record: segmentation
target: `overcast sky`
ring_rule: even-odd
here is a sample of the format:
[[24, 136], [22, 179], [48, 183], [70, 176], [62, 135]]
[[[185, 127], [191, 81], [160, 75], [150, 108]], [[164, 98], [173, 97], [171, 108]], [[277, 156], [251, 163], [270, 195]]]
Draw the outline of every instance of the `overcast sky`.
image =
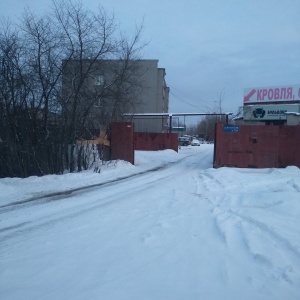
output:
[[[166, 81], [171, 90], [170, 99], [170, 112], [202, 112], [213, 111], [221, 95], [224, 111], [236, 112], [239, 106], [243, 106], [243, 92], [245, 88], [284, 85], [300, 84], [300, 0], [139, 0], [84, 0], [83, 2], [89, 9], [96, 9], [100, 4], [109, 11], [114, 11], [117, 22], [122, 30], [128, 34], [133, 34], [136, 24], [140, 25], [144, 19], [143, 39], [150, 42], [144, 51], [143, 59], [159, 59], [159, 66], [166, 69]], [[20, 16], [25, 6], [29, 7], [32, 11], [43, 14], [49, 10], [51, 0], [0, 0], [0, 14], [13, 18]]]

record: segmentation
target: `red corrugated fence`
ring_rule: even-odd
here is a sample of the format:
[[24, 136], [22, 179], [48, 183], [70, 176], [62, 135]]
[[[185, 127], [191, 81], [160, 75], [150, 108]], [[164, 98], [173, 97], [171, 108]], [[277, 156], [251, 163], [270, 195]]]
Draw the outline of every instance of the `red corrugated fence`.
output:
[[111, 159], [115, 160], [119, 159], [128, 161], [134, 165], [134, 150], [145, 150], [152, 151], [168, 149], [173, 149], [174, 151], [178, 151], [178, 133], [150, 133], [138, 132], [134, 133], [134, 123], [130, 122], [114, 122], [111, 126]]
[[293, 165], [300, 167], [300, 126], [252, 126], [248, 125], [236, 126], [226, 125], [217, 123], [215, 133], [214, 167], [218, 168], [224, 166], [247, 168], [259, 168], [282, 167]]
[[150, 150], [152, 151], [168, 149], [172, 149], [177, 152], [178, 152], [178, 134], [176, 133], [151, 133], [141, 132], [138, 132], [134, 133], [134, 149], [137, 150]]

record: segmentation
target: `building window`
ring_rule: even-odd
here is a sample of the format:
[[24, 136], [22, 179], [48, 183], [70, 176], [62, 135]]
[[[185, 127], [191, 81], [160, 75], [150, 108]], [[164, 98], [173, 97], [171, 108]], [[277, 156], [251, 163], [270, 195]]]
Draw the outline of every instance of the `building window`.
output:
[[104, 75], [97, 75], [95, 78], [95, 85], [100, 86], [104, 85], [105, 81]]

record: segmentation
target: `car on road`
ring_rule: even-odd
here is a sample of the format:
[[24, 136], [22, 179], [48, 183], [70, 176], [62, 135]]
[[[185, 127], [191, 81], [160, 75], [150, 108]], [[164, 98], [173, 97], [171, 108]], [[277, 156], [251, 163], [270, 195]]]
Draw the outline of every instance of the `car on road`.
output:
[[200, 141], [197, 139], [193, 139], [191, 143], [192, 146], [200, 146]]
[[186, 146], [190, 145], [190, 141], [189, 137], [180, 137], [179, 136], [178, 141], [179, 146]]

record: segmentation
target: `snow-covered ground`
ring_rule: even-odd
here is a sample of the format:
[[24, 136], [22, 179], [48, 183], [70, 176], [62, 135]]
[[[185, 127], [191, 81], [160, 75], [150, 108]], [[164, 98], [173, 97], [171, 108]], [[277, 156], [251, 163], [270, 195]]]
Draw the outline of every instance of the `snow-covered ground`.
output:
[[260, 169], [212, 168], [213, 145], [202, 145], [198, 147], [182, 147], [178, 153], [170, 150], [154, 152], [136, 151], [136, 166], [120, 161], [103, 166], [100, 173], [86, 172], [56, 176], [32, 177], [26, 179], [12, 178], [0, 179], [0, 299], [111, 299], [150, 300], [201, 299], [250, 299], [300, 299], [300, 169], [292, 166], [282, 169]]

